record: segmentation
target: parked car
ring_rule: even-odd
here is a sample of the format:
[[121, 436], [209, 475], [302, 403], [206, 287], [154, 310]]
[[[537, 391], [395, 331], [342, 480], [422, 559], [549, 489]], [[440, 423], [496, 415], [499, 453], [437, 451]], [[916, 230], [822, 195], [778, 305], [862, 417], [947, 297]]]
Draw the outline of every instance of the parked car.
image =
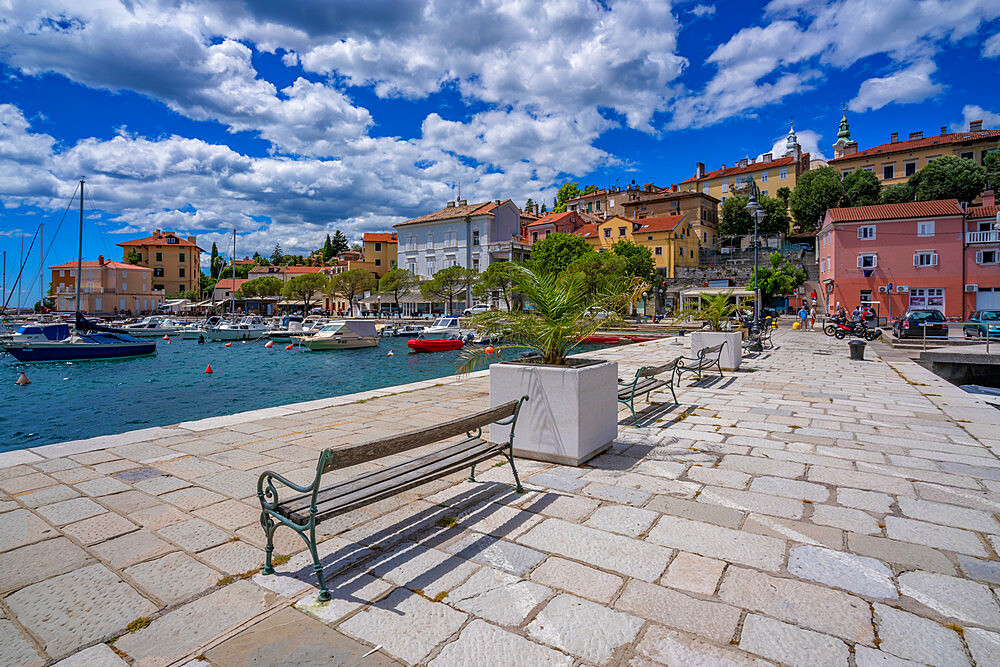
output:
[[943, 315], [940, 311], [932, 309], [910, 309], [893, 322], [893, 333], [897, 339], [910, 338], [924, 338], [924, 329], [926, 326], [926, 337], [948, 337], [948, 326]]
[[966, 338], [981, 338], [1000, 339], [1000, 310], [984, 310], [974, 312], [969, 319], [969, 323], [963, 325], [963, 331]]
[[476, 314], [481, 313], [487, 312], [491, 309], [487, 304], [477, 303], [463, 311], [463, 315], [467, 316]]

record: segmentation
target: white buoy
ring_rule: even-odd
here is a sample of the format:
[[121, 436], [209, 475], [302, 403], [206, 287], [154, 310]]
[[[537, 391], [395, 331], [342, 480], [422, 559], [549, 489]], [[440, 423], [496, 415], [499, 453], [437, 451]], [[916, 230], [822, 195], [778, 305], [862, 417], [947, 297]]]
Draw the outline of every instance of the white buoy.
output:
[[387, 356], [392, 356], [394, 355], [394, 351], [390, 350], [387, 354]]
[[22, 386], [27, 385], [32, 383], [28, 378], [26, 374], [22, 371], [19, 376], [15, 382], [16, 385]]

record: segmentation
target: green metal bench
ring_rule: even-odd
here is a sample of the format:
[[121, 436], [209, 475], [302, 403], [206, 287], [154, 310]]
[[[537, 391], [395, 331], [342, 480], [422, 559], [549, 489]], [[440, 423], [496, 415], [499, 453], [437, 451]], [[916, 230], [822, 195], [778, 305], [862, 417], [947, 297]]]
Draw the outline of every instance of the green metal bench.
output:
[[638, 369], [634, 378], [631, 382], [619, 382], [618, 386], [617, 401], [629, 407], [637, 428], [640, 425], [634, 409], [634, 403], [635, 397], [645, 394], [648, 403], [650, 392], [665, 386], [669, 387], [675, 404], [678, 403], [674, 390], [674, 383], [678, 376], [678, 369], [680, 368], [681, 356], [661, 366], [648, 366]]
[[[272, 556], [274, 531], [281, 525], [289, 526], [305, 541], [313, 560], [313, 568], [320, 586], [319, 601], [330, 600], [317, 550], [316, 526], [331, 518], [461, 470], [471, 466], [470, 481], [474, 481], [475, 465], [497, 455], [504, 455], [512, 468], [517, 492], [523, 491], [513, 460], [513, 434], [518, 412], [526, 397], [500, 406], [439, 425], [371, 442], [338, 449], [325, 449], [320, 453], [315, 476], [310, 485], [298, 485], [272, 471], [264, 471], [258, 479], [257, 493], [262, 509], [260, 519], [267, 541], [264, 574], [273, 574]], [[402, 452], [437, 443], [462, 435], [461, 440], [414, 459], [360, 474], [321, 488], [321, 477], [328, 472], [388, 457]], [[482, 437], [482, 428], [494, 423], [511, 426], [509, 440], [503, 443], [492, 443]], [[275, 481], [299, 493], [279, 501]]]
[[681, 357], [680, 364], [677, 374], [679, 379], [684, 372], [692, 373], [696, 373], [700, 382], [703, 371], [714, 366], [718, 368], [720, 376], [723, 375], [721, 367], [721, 356], [723, 348], [727, 345], [727, 341], [724, 341], [717, 345], [704, 348], [698, 351], [697, 356], [693, 357]]

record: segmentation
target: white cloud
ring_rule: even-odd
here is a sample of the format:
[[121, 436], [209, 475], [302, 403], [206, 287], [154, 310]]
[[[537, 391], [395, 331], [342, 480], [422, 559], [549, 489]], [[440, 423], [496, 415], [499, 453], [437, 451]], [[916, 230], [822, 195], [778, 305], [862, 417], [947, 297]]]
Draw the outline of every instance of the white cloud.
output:
[[1000, 33], [998, 33], [984, 41], [982, 51], [983, 57], [992, 58], [1000, 57]]
[[[807, 129], [802, 130], [796, 129], [797, 139], [803, 153], [809, 153], [812, 160], [828, 160], [819, 144], [822, 137], [820, 133]], [[786, 150], [787, 130], [776, 136], [773, 144], [768, 151], [772, 154], [773, 159], [777, 159], [784, 156]], [[762, 158], [763, 154], [757, 156], [758, 161]]]
[[922, 61], [884, 77], [876, 77], [868, 79], [861, 84], [857, 95], [848, 105], [852, 111], [861, 112], [879, 109], [891, 103], [901, 104], [916, 103], [935, 96], [943, 91], [944, 87], [932, 81], [931, 76], [937, 69], [932, 61]]
[[954, 132], [968, 132], [970, 121], [979, 120], [983, 120], [983, 128], [1000, 128], [1000, 113], [991, 112], [978, 105], [965, 105], [962, 110], [963, 119], [961, 123], [953, 123], [950, 128]]
[[716, 5], [711, 5], [699, 4], [690, 10], [691, 14], [697, 17], [711, 16], [716, 13]]

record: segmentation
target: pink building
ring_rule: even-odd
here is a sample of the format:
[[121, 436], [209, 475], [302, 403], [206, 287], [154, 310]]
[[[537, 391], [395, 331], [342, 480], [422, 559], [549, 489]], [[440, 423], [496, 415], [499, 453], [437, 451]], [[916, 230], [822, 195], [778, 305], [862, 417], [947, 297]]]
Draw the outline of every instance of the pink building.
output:
[[1000, 271], [996, 230], [982, 230], [987, 215], [995, 206], [990, 192], [983, 199], [989, 206], [971, 208], [967, 214], [955, 199], [830, 209], [816, 238], [820, 280], [831, 310], [841, 305], [849, 311], [860, 304], [871, 303], [881, 317], [895, 317], [909, 308], [934, 308], [950, 318], [965, 318], [973, 310], [998, 307], [1000, 296]]
[[556, 232], [567, 233], [572, 233], [584, 225], [595, 221], [585, 218], [580, 212], [574, 211], [549, 214], [527, 225], [525, 229], [525, 242], [531, 244]]

